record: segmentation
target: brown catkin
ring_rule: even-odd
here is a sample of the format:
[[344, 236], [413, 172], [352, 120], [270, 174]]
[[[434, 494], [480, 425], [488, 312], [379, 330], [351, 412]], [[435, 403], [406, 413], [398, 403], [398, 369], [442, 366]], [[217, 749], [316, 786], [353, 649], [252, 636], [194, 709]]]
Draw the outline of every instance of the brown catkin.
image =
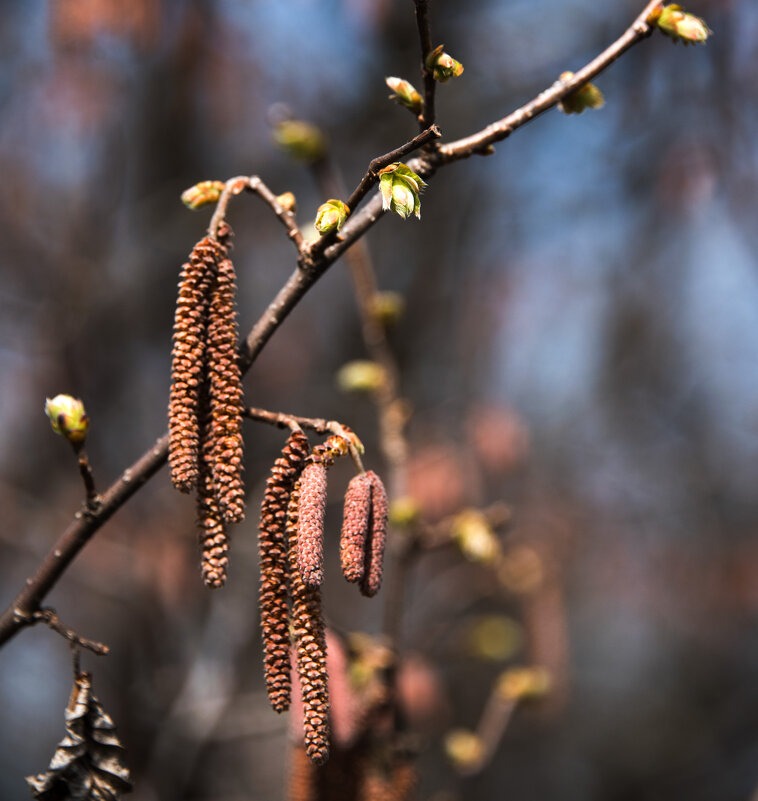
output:
[[318, 587], [323, 579], [323, 543], [327, 488], [327, 464], [323, 461], [313, 461], [305, 467], [300, 479], [298, 520], [297, 553], [299, 572], [305, 584], [310, 587]]
[[280, 457], [275, 462], [267, 482], [261, 509], [261, 517], [259, 529], [260, 582], [259, 599], [264, 657], [264, 671], [270, 703], [277, 712], [285, 711], [290, 705], [291, 681], [289, 618], [287, 603], [287, 546], [285, 536], [285, 526], [290, 493], [308, 454], [308, 441], [305, 434], [298, 430], [290, 435]]
[[355, 583], [360, 582], [365, 574], [366, 560], [366, 547], [368, 538], [371, 507], [371, 490], [372, 480], [369, 473], [358, 474], [349, 482], [344, 499], [343, 520], [340, 542], [340, 552], [342, 572], [347, 581]]
[[365, 572], [360, 583], [360, 590], [363, 595], [371, 597], [377, 593], [381, 585], [383, 572], [384, 553], [387, 535], [387, 524], [389, 505], [386, 490], [379, 476], [371, 470], [365, 474], [370, 477], [371, 488], [370, 541], [367, 547]]
[[208, 313], [207, 354], [211, 423], [208, 434], [211, 448], [211, 468], [217, 497], [225, 522], [229, 523], [242, 521], [245, 512], [243, 470], [242, 409], [242, 387], [237, 351], [238, 332], [235, 301], [236, 277], [232, 261], [224, 258], [218, 265], [216, 283], [212, 290]]
[[301, 576], [298, 564], [298, 525], [299, 491], [305, 471], [290, 495], [286, 528], [288, 541], [289, 589], [292, 602], [292, 632], [304, 710], [304, 739], [307, 756], [316, 764], [323, 764], [329, 756], [329, 703], [327, 679], [325, 630], [322, 617], [320, 587], [306, 585]]
[[181, 271], [174, 323], [172, 361], [172, 377], [169, 406], [169, 462], [172, 483], [181, 491], [188, 492], [197, 484], [200, 431], [198, 412], [199, 399], [205, 380], [205, 348], [209, 299], [209, 294], [215, 279], [216, 268], [225, 251], [222, 243], [206, 237], [197, 243]]
[[[220, 588], [225, 583], [227, 575], [229, 545], [224, 520], [218, 503], [210, 467], [206, 460], [209, 449], [207, 441], [201, 451], [197, 492], [197, 505], [198, 523], [201, 548], [201, 570], [204, 583], [211, 588]], [[204, 413], [204, 429], [208, 424], [208, 414]]]

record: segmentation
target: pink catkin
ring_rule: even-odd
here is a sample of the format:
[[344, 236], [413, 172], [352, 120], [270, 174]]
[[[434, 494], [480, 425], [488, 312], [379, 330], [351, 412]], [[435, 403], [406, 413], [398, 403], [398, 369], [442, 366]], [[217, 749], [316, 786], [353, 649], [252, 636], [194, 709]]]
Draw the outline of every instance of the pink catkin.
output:
[[370, 527], [370, 542], [367, 548], [365, 573], [360, 583], [360, 592], [367, 597], [373, 597], [378, 591], [382, 583], [384, 554], [387, 535], [387, 523], [389, 507], [387, 494], [384, 486], [378, 475], [372, 471], [368, 471], [366, 475], [371, 477], [371, 504]]
[[320, 461], [309, 463], [305, 468], [300, 478], [299, 493], [297, 548], [298, 568], [302, 579], [307, 587], [318, 587], [323, 579], [323, 542], [327, 487], [327, 465]]
[[366, 551], [371, 513], [372, 478], [370, 473], [361, 473], [350, 481], [344, 498], [343, 522], [340, 541], [340, 552], [342, 573], [348, 582], [357, 583], [363, 579], [366, 568]]

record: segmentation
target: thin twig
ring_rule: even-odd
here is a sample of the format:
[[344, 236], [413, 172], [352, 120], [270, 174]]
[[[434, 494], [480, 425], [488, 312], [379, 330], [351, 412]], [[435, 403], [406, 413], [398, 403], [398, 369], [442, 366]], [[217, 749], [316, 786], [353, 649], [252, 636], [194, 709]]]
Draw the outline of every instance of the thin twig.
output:
[[347, 202], [347, 206], [353, 211], [368, 192], [379, 181], [379, 171], [399, 160], [404, 156], [418, 149], [430, 141], [441, 137], [441, 131], [436, 125], [432, 125], [405, 144], [382, 156], [376, 158], [371, 161], [365, 174]]
[[427, 68], [426, 61], [428, 56], [432, 50], [432, 44], [428, 11], [428, 0], [415, 0], [415, 13], [421, 49], [421, 60], [424, 91], [424, 104], [423, 109], [418, 118], [420, 127], [422, 130], [435, 123], [435, 102], [436, 82], [433, 77], [433, 71]]
[[506, 138], [515, 130], [559, 103], [566, 96], [589, 81], [604, 70], [632, 46], [651, 34], [653, 27], [648, 18], [653, 9], [660, 4], [660, 0], [650, 0], [634, 22], [614, 43], [569, 79], [556, 81], [552, 86], [515, 111], [474, 134], [438, 148], [437, 154], [441, 163], [445, 163], [465, 158], [475, 154], [487, 155], [491, 153], [493, 144]]
[[[0, 617], [0, 646], [32, 622], [33, 613], [85, 545], [110, 517], [147, 481], [163, 466], [167, 459], [168, 435], [164, 433], [102, 496], [102, 502], [95, 512], [85, 515], [78, 512], [14, 600]], [[308, 253], [301, 251], [298, 266], [240, 345], [240, 363], [244, 372], [248, 369], [272, 335], [309, 289], [347, 249], [365, 233], [382, 215], [381, 197], [377, 195], [347, 221], [337, 241], [325, 237]], [[423, 178], [430, 179], [441, 165], [464, 158], [487, 147], [558, 102], [566, 95], [607, 67], [627, 49], [647, 36], [652, 29], [646, 18], [658, 2], [650, 2], [630, 28], [610, 47], [568, 81], [553, 87], [504, 120], [514, 119], [505, 128], [503, 120], [480, 132], [442, 147], [433, 154], [425, 154], [408, 162], [408, 166]]]
[[98, 495], [95, 486], [93, 472], [83, 445], [74, 446], [77, 456], [79, 471], [85, 487], [86, 497], [86, 506], [89, 512], [96, 510], [99, 505], [101, 500]]
[[42, 608], [31, 615], [31, 624], [42, 622], [69, 642], [72, 648], [80, 647], [89, 650], [98, 655], [106, 655], [110, 652], [108, 646], [96, 641], [82, 637], [73, 630], [63, 624], [54, 609], [50, 608]]

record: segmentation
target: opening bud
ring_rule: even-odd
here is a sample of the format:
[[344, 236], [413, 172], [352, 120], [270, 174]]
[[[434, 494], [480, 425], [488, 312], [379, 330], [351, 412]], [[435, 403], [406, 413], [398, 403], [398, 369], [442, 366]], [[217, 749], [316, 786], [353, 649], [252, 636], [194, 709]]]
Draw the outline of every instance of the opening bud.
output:
[[314, 224], [317, 231], [322, 235], [335, 230], [339, 231], [347, 218], [349, 214], [349, 208], [343, 201], [336, 199], [330, 199], [320, 206], [317, 211], [316, 219]]
[[69, 395], [60, 394], [51, 399], [46, 399], [45, 412], [49, 418], [54, 432], [63, 436], [74, 445], [81, 445], [86, 438], [89, 425], [89, 420], [82, 401]]
[[[561, 111], [567, 114], [577, 113], [582, 113], [585, 109], [590, 108], [596, 109], [602, 107], [605, 101], [602, 93], [597, 86], [588, 82], [567, 95], [559, 102], [558, 107]], [[574, 73], [570, 71], [565, 71], [560, 76], [560, 81], [566, 81], [573, 77]]]
[[281, 194], [276, 197], [277, 202], [284, 210], [292, 212], [296, 211], [296, 199], [294, 194], [288, 191]]
[[433, 78], [442, 84], [451, 78], [460, 76], [464, 70], [463, 65], [454, 59], [444, 51], [444, 45], [439, 45], [430, 52], [426, 59], [425, 65], [427, 69], [432, 71]]
[[404, 163], [394, 163], [380, 171], [380, 188], [383, 200], [383, 209], [392, 211], [407, 219], [412, 213], [420, 220], [420, 194], [426, 186], [425, 182]]
[[682, 41], [685, 45], [692, 44], [705, 43], [712, 32], [703, 19], [692, 14], [683, 11], [681, 5], [671, 4], [666, 6], [655, 9], [650, 16], [649, 21], [654, 24], [665, 34], [675, 41]]
[[274, 130], [274, 140], [287, 154], [298, 160], [306, 162], [315, 162], [324, 156], [326, 151], [326, 140], [319, 128], [307, 122], [300, 120], [283, 120], [277, 124]]
[[423, 109], [423, 100], [420, 94], [411, 83], [404, 79], [396, 77], [387, 77], [385, 80], [388, 87], [392, 90], [393, 94], [388, 97], [393, 100], [408, 108], [416, 114], [420, 114]]
[[181, 196], [182, 201], [189, 209], [196, 210], [206, 205], [217, 203], [225, 186], [224, 182], [220, 181], [210, 180], [198, 183], [184, 191]]

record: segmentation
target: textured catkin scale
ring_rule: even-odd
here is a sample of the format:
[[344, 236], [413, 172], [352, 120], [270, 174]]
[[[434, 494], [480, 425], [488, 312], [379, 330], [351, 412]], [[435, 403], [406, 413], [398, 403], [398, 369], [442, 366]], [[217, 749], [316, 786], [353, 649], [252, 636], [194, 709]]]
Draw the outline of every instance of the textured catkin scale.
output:
[[298, 527], [299, 493], [304, 474], [292, 490], [288, 506], [287, 533], [289, 570], [288, 574], [289, 590], [292, 601], [292, 633], [304, 710], [304, 739], [307, 756], [316, 764], [322, 764], [327, 760], [329, 751], [329, 703], [327, 679], [325, 632], [321, 610], [321, 598], [319, 586], [310, 587], [305, 584], [301, 576], [298, 564]]
[[225, 583], [227, 575], [229, 544], [224, 521], [218, 504], [210, 468], [205, 459], [208, 448], [206, 444], [201, 453], [197, 491], [197, 509], [199, 534], [201, 547], [201, 570], [204, 583], [211, 588], [220, 588]]
[[302, 431], [294, 431], [289, 437], [280, 457], [276, 460], [266, 484], [266, 488], [261, 508], [261, 517], [259, 529], [260, 582], [259, 599], [264, 656], [264, 671], [269, 698], [273, 708], [279, 713], [289, 708], [291, 691], [289, 616], [287, 604], [287, 545], [285, 535], [285, 526], [290, 493], [308, 454], [308, 439]]
[[371, 492], [372, 480], [369, 473], [361, 473], [350, 481], [344, 498], [343, 521], [340, 542], [341, 571], [348, 582], [359, 583], [364, 576], [366, 564], [366, 548], [368, 536], [371, 507]]
[[216, 265], [223, 255], [223, 245], [207, 237], [196, 244], [187, 263], [182, 266], [174, 324], [172, 359], [172, 378], [169, 406], [169, 462], [172, 483], [181, 491], [188, 492], [197, 484], [199, 439], [198, 402], [205, 380], [205, 345], [210, 290], [215, 280]]
[[224, 259], [218, 264], [216, 283], [212, 290], [208, 313], [207, 350], [208, 378], [212, 421], [209, 431], [213, 479], [219, 503], [224, 519], [227, 523], [238, 522], [244, 518], [245, 507], [244, 502], [241, 375], [237, 357], [238, 330], [235, 301], [236, 278], [232, 260]]
[[303, 581], [307, 586], [316, 587], [320, 585], [323, 579], [323, 542], [327, 487], [327, 464], [322, 461], [315, 461], [305, 467], [300, 479], [299, 496], [297, 552], [299, 571]]
[[363, 595], [371, 597], [377, 593], [381, 585], [383, 572], [384, 553], [387, 535], [387, 524], [389, 505], [386, 490], [379, 476], [371, 470], [365, 474], [370, 477], [371, 488], [370, 542], [367, 548], [365, 573], [360, 583], [360, 590]]

